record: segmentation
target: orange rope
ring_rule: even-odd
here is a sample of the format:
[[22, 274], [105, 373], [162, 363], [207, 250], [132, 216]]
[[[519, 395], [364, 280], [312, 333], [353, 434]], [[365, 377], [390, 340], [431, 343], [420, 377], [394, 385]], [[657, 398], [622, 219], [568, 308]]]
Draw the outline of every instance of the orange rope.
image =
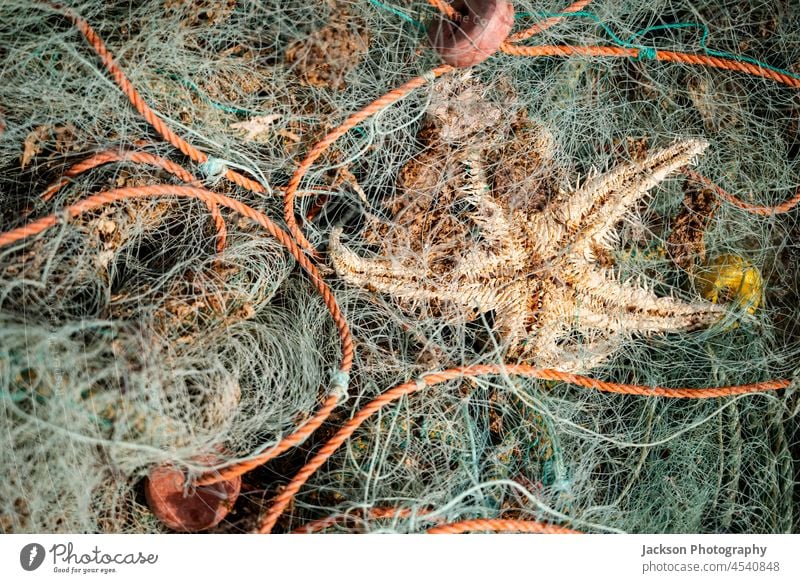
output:
[[[269, 218], [248, 206], [227, 197], [202, 189], [179, 191], [172, 188], [171, 193], [205, 200], [210, 209], [218, 202], [235, 210], [259, 223], [285, 246], [305, 270], [315, 287], [320, 293], [337, 326], [342, 345], [342, 357], [339, 370], [345, 374], [351, 369], [354, 349], [352, 335], [330, 289], [324, 282], [316, 267], [285, 232], [277, 227]], [[51, 7], [70, 20], [83, 35], [94, 50], [117, 85], [144, 119], [168, 142], [197, 163], [205, 163], [210, 159], [205, 153], [195, 148], [166, 125], [147, 104], [119, 67], [103, 41], [86, 20], [67, 7], [54, 3], [48, 3]], [[253, 459], [270, 459], [302, 441], [324, 422], [340, 399], [341, 395], [331, 395], [312, 419], [293, 434], [285, 438], [273, 449]], [[261, 184], [227, 168], [224, 176], [234, 183], [256, 193], [267, 192]], [[33, 234], [28, 226], [0, 235], [0, 247], [14, 241], [15, 236]], [[218, 476], [242, 473], [242, 468], [252, 469], [252, 463], [246, 462], [220, 471]], [[165, 191], [154, 190], [149, 195], [146, 186], [136, 194], [128, 188], [128, 196], [157, 196]], [[113, 200], [101, 197], [110, 193], [101, 193], [96, 200], [100, 205]], [[81, 212], [88, 209], [79, 204], [67, 209], [67, 214], [72, 209]], [[47, 217], [39, 224], [42, 230], [51, 226]], [[163, 168], [171, 167], [167, 161]], [[220, 225], [215, 215], [215, 225]]]
[[345, 522], [350, 517], [346, 515], [333, 515], [310, 522], [291, 532], [291, 534], [312, 534], [317, 533], [339, 523]]
[[[71, 218], [104, 205], [128, 199], [168, 196], [175, 196], [198, 199], [209, 205], [214, 204], [228, 208], [258, 223], [285, 247], [305, 271], [314, 286], [319, 292], [337, 327], [342, 347], [342, 353], [339, 370], [346, 374], [352, 368], [354, 345], [348, 325], [330, 289], [314, 264], [287, 233], [274, 224], [266, 215], [235, 199], [196, 186], [153, 185], [115, 189], [90, 196], [66, 208], [62, 212]], [[321, 409], [308, 423], [286, 438], [270, 453], [274, 456], [301, 442], [321, 424], [342, 396], [334, 394], [329, 396]], [[0, 234], [0, 248], [36, 235], [57, 224], [59, 215], [50, 215], [13, 230]], [[243, 467], [252, 468], [246, 465], [229, 467], [217, 474], [222, 479], [232, 475], [241, 475]], [[207, 480], [203, 483], [213, 483]]]
[[[547, 19], [527, 29], [509, 36], [501, 46], [501, 50], [510, 55], [533, 57], [552, 56], [603, 56], [639, 58], [641, 54], [641, 49], [610, 46], [581, 46], [563, 45], [519, 46], [515, 44], [547, 29], [563, 20], [564, 16], [556, 16]], [[774, 80], [792, 87], [800, 88], [800, 80], [775, 70], [764, 68], [754, 64], [714, 56], [663, 50], [652, 52], [652, 57], [656, 60], [701, 65], [745, 73]], [[440, 10], [449, 18], [456, 16], [456, 11], [442, 0], [429, 0], [430, 4]], [[561, 11], [565, 14], [579, 12], [593, 0], [578, 0]]]
[[711, 189], [721, 198], [733, 205], [741, 209], [751, 213], [764, 216], [768, 216], [786, 213], [795, 208], [800, 202], [800, 188], [795, 195], [795, 196], [774, 207], [760, 206], [745, 202], [724, 190], [708, 178], [686, 167], [680, 169], [687, 177], [706, 186]]
[[109, 150], [94, 154], [90, 157], [75, 164], [66, 170], [60, 179], [48, 187], [40, 196], [41, 202], [47, 202], [64, 187], [70, 183], [69, 178], [73, 178], [96, 167], [115, 161], [129, 161], [157, 166], [166, 170], [186, 183], [198, 182], [196, 178], [187, 170], [181, 166], [167, 159], [144, 152], [140, 152], [113, 150]]
[[[175, 196], [198, 199], [207, 204], [214, 203], [232, 210], [258, 223], [285, 247], [305, 271], [315, 288], [319, 291], [326, 306], [334, 319], [342, 342], [342, 356], [339, 369], [346, 373], [352, 368], [353, 352], [353, 341], [346, 321], [330, 289], [314, 264], [299, 248], [292, 238], [275, 224], [264, 214], [241, 202], [221, 194], [215, 193], [200, 187], [171, 185], [151, 185], [116, 189], [99, 193], [91, 196], [63, 209], [62, 213], [71, 218], [104, 205], [128, 199], [145, 198], [164, 196]], [[61, 215], [53, 214], [31, 222], [26, 225], [0, 234], [0, 248], [17, 242], [40, 233], [57, 224]]]
[[299, 490], [307, 481], [369, 417], [390, 403], [428, 387], [465, 376], [471, 377], [502, 374], [517, 375], [564, 382], [605, 392], [653, 397], [700, 399], [721, 397], [787, 388], [791, 383], [786, 379], [745, 385], [700, 389], [650, 387], [609, 382], [574, 374], [547, 369], [542, 369], [523, 364], [511, 365], [477, 365], [453, 368], [423, 376], [419, 380], [400, 384], [382, 394], [364, 407], [338, 431], [296, 475], [275, 498], [271, 507], [260, 523], [259, 532], [270, 533], [285, 509]]
[[[775, 70], [765, 68], [754, 64], [723, 58], [699, 54], [662, 50], [652, 52], [653, 59], [660, 61], [709, 66], [721, 69], [747, 73], [751, 75], [770, 79], [795, 88], [800, 88], [800, 80]], [[576, 55], [581, 56], [611, 57], [622, 58], [639, 58], [642, 53], [638, 48], [593, 45], [585, 46], [558, 45], [525, 46], [511, 45], [507, 44], [502, 47], [503, 51], [510, 55], [530, 57], [541, 57], [554, 56], [567, 57]]]
[[451, 19], [457, 16], [457, 12], [449, 3], [442, 0], [428, 0], [429, 4], [435, 8], [436, 8], [446, 16]]
[[581, 532], [551, 524], [537, 521], [502, 519], [476, 519], [472, 520], [466, 520], [434, 527], [428, 530], [426, 534], [459, 534], [471, 531], [516, 532], [547, 534], [582, 534]]
[[[98, 56], [108, 72], [122, 92], [126, 95], [133, 106], [154, 129], [160, 135], [167, 141], [195, 162], [202, 164], [209, 160], [208, 155], [197, 149], [172, 130], [147, 104], [118, 65], [103, 41], [86, 20], [81, 17], [68, 7], [55, 3], [46, 3], [72, 22], [75, 27], [80, 31]], [[225, 177], [239, 186], [258, 193], [266, 192], [265, 188], [258, 182], [246, 177], [231, 169], [226, 169]]]
[[[506, 43], [516, 43], [527, 39], [548, 29], [557, 24], [565, 18], [565, 16], [555, 16], [535, 24], [529, 28], [511, 35], [506, 39]], [[581, 10], [594, 0], [578, 0], [562, 10], [562, 14], [567, 14], [577, 12]]]
[[279, 442], [276, 446], [255, 457], [203, 475], [195, 482], [199, 486], [204, 486], [230, 480], [246, 473], [268, 462], [301, 443], [317, 430], [330, 415], [340, 401], [341, 396], [332, 394], [325, 402], [318, 412], [299, 429]]
[[[342, 342], [342, 372], [352, 367], [353, 346], [348, 327], [329, 289], [314, 265], [301, 249], [314, 250], [298, 227], [294, 214], [294, 199], [301, 181], [313, 163], [335, 140], [362, 121], [421, 86], [429, 79], [451, 71], [452, 67], [444, 65], [434, 69], [427, 75], [415, 78], [385, 95], [351, 116], [338, 128], [332, 131], [312, 149], [294, 174], [284, 193], [284, 212], [287, 224], [298, 244], [261, 213], [235, 200], [198, 187], [161, 185], [113, 190], [92, 196], [66, 209], [68, 215], [73, 216], [111, 202], [138, 197], [174, 195], [200, 199], [207, 204], [218, 204], [234, 210], [258, 222], [283, 244], [305, 269], [336, 322]], [[506, 373], [567, 382], [607, 392], [678, 398], [709, 398], [786, 388], [790, 382], [781, 380], [739, 386], [703, 389], [674, 389], [617, 384], [525, 365], [480, 365], [453, 369], [425, 376], [418, 382], [401, 384], [371, 402], [339, 430], [300, 471], [275, 500], [274, 504], [261, 523], [260, 532], [269, 532], [296, 493], [309, 478], [367, 418], [386, 404], [423, 388], [462, 376]], [[209, 158], [172, 131], [145, 102], [118, 66], [100, 38], [87, 22], [66, 7], [52, 5], [73, 22], [93, 48], [116, 83], [138, 111], [162, 137], [196, 162], [206, 163]], [[502, 48], [507, 54], [532, 57], [583, 55], [640, 58], [640, 49], [633, 48], [592, 46], [578, 47], [565, 45], [559, 46], [520, 47], [509, 43], [526, 38], [556, 23], [551, 19], [509, 38]], [[784, 74], [748, 63], [715, 57], [670, 51], [655, 51], [644, 55], [658, 60], [710, 66], [767, 78], [798, 88], [800, 81]], [[281, 441], [273, 450], [249, 461], [225, 469], [229, 473], [247, 471], [299, 443], [318, 427], [330, 413], [332, 395], [321, 409], [301, 430]], [[0, 247], [40, 232], [56, 224], [58, 219], [53, 215], [0, 235]], [[265, 192], [263, 185], [226, 168], [226, 177], [235, 183], [255, 192]], [[450, 17], [456, 16], [454, 9], [441, 0], [428, 0]], [[489, 522], [466, 521], [452, 526], [470, 524], [489, 528]], [[589, 3], [578, 1], [564, 11], [578, 10]], [[511, 521], [493, 522], [499, 528], [510, 527]], [[526, 521], [514, 521], [518, 527]]]
[[[94, 155], [70, 167], [59, 180], [47, 188], [39, 198], [44, 202], [48, 201], [75, 177], [98, 166], [117, 161], [128, 161], [156, 166], [162, 168], [188, 184], [199, 184], [198, 180], [187, 170], [178, 164], [162, 157], [145, 152], [108, 150]], [[211, 202], [208, 206], [217, 234], [217, 242], [216, 249], [218, 253], [223, 251], [226, 243], [227, 236], [226, 225], [216, 203]]]
[[292, 176], [284, 193], [284, 218], [290, 232], [296, 239], [300, 247], [313, 253], [313, 247], [304, 235], [296, 220], [294, 210], [294, 199], [302, 179], [318, 157], [327, 150], [329, 146], [348, 131], [386, 107], [405, 97], [415, 89], [425, 84], [431, 79], [442, 75], [454, 69], [448, 65], [441, 65], [431, 70], [428, 74], [417, 77], [390, 91], [384, 95], [350, 116], [338, 127], [330, 132], [311, 149]]
[[[319, 532], [337, 524], [343, 523], [356, 518], [353, 514], [338, 514], [329, 516], [308, 523], [292, 531], [292, 534], [310, 534]], [[383, 507], [375, 507], [369, 509], [366, 513], [366, 517], [373, 520], [380, 519], [407, 518], [416, 512], [409, 508]], [[429, 511], [416, 511], [418, 518], [425, 518]], [[432, 519], [428, 521], [439, 521], [441, 520]]]
[[[427, 534], [459, 534], [470, 531], [515, 532], [521, 532], [545, 534], [583, 534], [578, 531], [538, 521], [511, 519], [473, 519], [446, 524], [442, 524], [427, 530]], [[337, 524], [344, 523], [355, 518], [355, 516], [346, 514], [338, 514], [313, 521], [294, 530], [290, 534], [308, 534], [317, 533]], [[366, 514], [367, 518], [372, 520], [385, 519], [406, 518], [414, 514], [414, 510], [407, 508], [381, 507], [369, 508]], [[429, 511], [417, 512], [418, 518], [425, 519]]]

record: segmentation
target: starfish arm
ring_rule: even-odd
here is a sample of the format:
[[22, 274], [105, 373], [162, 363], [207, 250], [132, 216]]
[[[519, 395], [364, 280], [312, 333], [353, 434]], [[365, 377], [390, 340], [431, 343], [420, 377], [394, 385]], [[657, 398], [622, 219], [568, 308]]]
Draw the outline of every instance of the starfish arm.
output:
[[602, 337], [595, 341], [579, 345], [571, 345], [569, 349], [564, 349], [556, 345], [552, 346], [547, 350], [535, 357], [534, 361], [538, 367], [552, 369], [567, 373], [578, 374], [585, 373], [595, 368], [610, 358], [619, 348], [619, 342], [612, 342], [609, 337]]
[[509, 347], [512, 352], [516, 350], [526, 337], [527, 326], [531, 318], [531, 287], [526, 280], [520, 279], [499, 287], [495, 301], [495, 327]]
[[420, 301], [431, 301], [441, 304], [440, 309], [451, 317], [459, 317], [466, 320], [474, 319], [475, 315], [495, 309], [499, 302], [509, 303], [504, 294], [507, 282], [487, 278], [482, 281], [469, 282], [462, 279], [454, 278], [451, 273], [443, 275], [410, 268], [384, 258], [362, 258], [340, 242], [341, 229], [335, 229], [331, 234], [328, 253], [335, 271], [339, 277], [349, 284], [389, 295], [401, 300]]
[[[584, 373], [601, 364], [606, 360], [619, 348], [620, 336], [618, 331], [610, 329], [587, 328], [583, 326], [586, 310], [582, 307], [574, 290], [566, 286], [553, 285], [543, 298], [536, 323], [536, 330], [529, 337], [520, 355], [522, 359], [539, 367], [548, 368], [570, 373]], [[579, 331], [584, 341], [580, 344], [570, 339], [571, 333]]]
[[520, 351], [520, 355], [524, 360], [529, 361], [538, 366], [546, 366], [555, 361], [560, 351], [559, 342], [566, 337], [571, 329], [576, 307], [574, 295], [569, 288], [555, 285], [551, 282], [543, 292], [541, 298], [541, 302], [537, 310], [534, 330], [526, 339]]
[[669, 297], [659, 297], [649, 290], [631, 283], [616, 281], [606, 270], [592, 269], [584, 272], [574, 283], [578, 295], [579, 327], [583, 329], [612, 330], [627, 333], [643, 333], [688, 331], [700, 329], [720, 320], [727, 311], [722, 307], [708, 302], [687, 302]]
[[365, 259], [357, 255], [340, 241], [341, 229], [334, 229], [330, 236], [328, 253], [332, 264], [338, 276], [352, 285], [368, 287], [375, 290], [394, 294], [394, 287], [412, 284], [427, 279], [427, 274], [423, 272], [409, 268], [397, 262], [382, 258]]
[[474, 197], [470, 202], [478, 209], [469, 217], [480, 230], [480, 241], [471, 247], [459, 261], [454, 271], [456, 277], [464, 277], [471, 281], [478, 277], [500, 276], [518, 272], [522, 269], [527, 259], [527, 255], [504, 208], [489, 196]]
[[672, 173], [681, 167], [691, 163], [693, 159], [704, 151], [708, 144], [702, 140], [691, 139], [681, 141], [650, 155], [644, 161], [625, 164], [592, 179], [565, 200], [548, 212], [552, 233], [547, 244], [559, 249], [572, 244], [574, 254], [585, 255], [593, 244], [607, 245], [613, 238], [612, 230], [619, 221], [646, 193]]
[[522, 354], [522, 359], [536, 366], [544, 368], [557, 368], [557, 364], [560, 359], [561, 350], [559, 343], [562, 338], [566, 337], [568, 330], [564, 323], [550, 320], [541, 323], [541, 327], [537, 331], [534, 336], [529, 338]]

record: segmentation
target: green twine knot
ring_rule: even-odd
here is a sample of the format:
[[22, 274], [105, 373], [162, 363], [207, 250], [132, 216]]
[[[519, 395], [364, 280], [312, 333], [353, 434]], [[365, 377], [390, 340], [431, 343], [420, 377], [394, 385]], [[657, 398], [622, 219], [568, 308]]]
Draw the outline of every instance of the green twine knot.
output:
[[337, 370], [332, 374], [331, 383], [331, 394], [334, 394], [339, 397], [340, 402], [348, 401], [349, 373], [341, 370]]
[[638, 47], [638, 54], [635, 60], [656, 60], [658, 55], [657, 50], [651, 47]]
[[199, 169], [206, 179], [213, 183], [218, 182], [225, 174], [227, 172], [228, 168], [224, 160], [214, 157], [209, 157], [206, 161], [199, 165]]

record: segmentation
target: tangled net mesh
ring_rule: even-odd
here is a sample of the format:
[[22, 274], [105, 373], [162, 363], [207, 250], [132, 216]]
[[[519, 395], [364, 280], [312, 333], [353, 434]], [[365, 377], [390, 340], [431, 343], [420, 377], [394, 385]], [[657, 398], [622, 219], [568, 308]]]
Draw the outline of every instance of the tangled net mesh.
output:
[[[249, 221], [223, 209], [229, 237], [220, 255], [208, 209], [199, 201], [155, 198], [107, 205], [0, 251], [0, 464], [0, 532], [157, 532], [164, 529], [146, 506], [141, 481], [158, 463], [178, 463], [195, 477], [205, 470], [195, 460], [212, 452], [222, 464], [249, 459], [293, 432], [320, 407], [340, 354], [338, 336], [322, 301], [282, 246]], [[498, 516], [554, 521], [597, 532], [798, 532], [799, 405], [794, 390], [694, 402], [611, 395], [560, 384], [502, 375], [449, 381], [379, 410], [309, 481], [278, 525], [287, 531], [332, 515], [326, 531], [417, 532], [439, 522]], [[191, 167], [206, 184], [275, 218], [282, 214], [279, 192], [312, 145], [354, 111], [438, 63], [420, 28], [435, 12], [425, 1], [416, 2], [147, 0], [138, 1], [68, 2], [102, 37], [131, 81], [167, 124], [204, 152], [260, 180], [267, 192], [254, 194], [227, 184], [213, 170]], [[725, 188], [759, 205], [775, 205], [793, 196], [800, 174], [798, 90], [735, 72], [646, 59], [526, 58], [498, 54], [470, 71], [482, 101], [502, 108], [504, 120], [527, 119], [552, 134], [554, 185], [565, 189], [597, 168], [609, 168], [685, 137], [701, 137], [711, 144], [695, 168]], [[680, 267], [668, 249], [690, 185], [678, 176], [661, 183], [619, 227], [620, 245], [611, 262], [621, 277], [646, 280], [662, 295], [699, 298], [697, 265], [737, 256], [759, 271], [764, 292], [756, 309], [729, 301], [726, 323], [698, 332], [627, 339], [590, 375], [613, 381], [658, 386], [717, 386], [796, 377], [800, 345], [798, 212], [762, 217], [722, 203], [705, 217], [701, 235]], [[0, 0], [2, 73], [0, 88], [0, 208], [3, 232], [108, 188], [180, 182], [160, 168], [123, 162], [106, 164], [73, 178], [48, 202], [39, 197], [68, 167], [92, 154], [125, 148], [185, 162], [133, 109], [75, 28], [48, 5], [19, 0]], [[241, 501], [217, 532], [244, 532], [313, 449], [356, 410], [393, 385], [448, 366], [503, 362], [505, 349], [488, 316], [467, 322], [444, 319], [433, 304], [413, 305], [347, 285], [332, 274], [327, 278], [357, 342], [348, 400], [308, 442], [246, 477]], [[800, 8], [752, 0], [598, 0], [527, 44], [608, 45], [610, 33], [646, 46], [698, 52], [707, 48], [765, 62], [800, 75]], [[301, 218], [327, 205], [302, 227], [312, 244], [324, 250], [333, 227], [344, 226], [348, 245], [362, 256], [377, 252], [364, 225], [390, 224], [399, 176], [422, 152], [420, 133], [437, 98], [432, 81], [341, 137], [307, 173], [295, 210]], [[485, 149], [502, 153], [488, 165], [525, 197], [527, 161], [538, 155], [536, 140], [494, 131]], [[563, 1], [514, 1], [519, 26], [563, 9]], [[369, 510], [386, 507], [406, 510], [380, 515]]]

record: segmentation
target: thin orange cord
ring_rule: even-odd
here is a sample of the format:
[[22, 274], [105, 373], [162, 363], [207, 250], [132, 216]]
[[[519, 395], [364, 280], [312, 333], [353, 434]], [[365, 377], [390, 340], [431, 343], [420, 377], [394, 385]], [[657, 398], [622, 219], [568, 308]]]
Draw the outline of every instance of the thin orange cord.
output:
[[[61, 214], [44, 217], [12, 230], [0, 234], [0, 248], [15, 243], [42, 232], [58, 223], [62, 214], [71, 218], [104, 205], [128, 199], [173, 196], [198, 199], [208, 205], [213, 204], [228, 208], [258, 223], [287, 249], [305, 271], [314, 286], [319, 292], [337, 327], [341, 343], [342, 351], [339, 370], [346, 374], [353, 367], [354, 343], [347, 323], [331, 291], [311, 259], [301, 250], [290, 236], [271, 221], [266, 215], [239, 201], [197, 186], [153, 185], [147, 186], [115, 189], [90, 196], [64, 209]], [[311, 421], [286, 438], [270, 453], [276, 456], [275, 451], [283, 451], [301, 442], [322, 423], [342, 396], [333, 393]], [[233, 471], [234, 466], [223, 471]]]
[[[651, 56], [654, 60], [706, 66], [732, 71], [743, 72], [751, 75], [770, 79], [795, 88], [800, 88], [800, 80], [775, 70], [769, 69], [750, 63], [706, 55], [673, 51], [659, 50], [653, 52]], [[530, 57], [547, 57], [556, 56], [560, 57], [581, 56], [610, 57], [639, 59], [643, 52], [638, 48], [592, 45], [584, 46], [558, 45], [523, 46], [508, 44], [504, 44], [501, 50], [510, 55]]]
[[[408, 508], [386, 507], [374, 507], [360, 513], [370, 519], [393, 519], [406, 518], [416, 513], [419, 518], [425, 518], [429, 511], [421, 511]], [[328, 528], [334, 525], [344, 523], [357, 517], [353, 514], [336, 514], [319, 519], [308, 523], [292, 531], [291, 534], [310, 534], [319, 532]], [[441, 522], [441, 519], [431, 519], [430, 522]]]
[[516, 532], [547, 534], [584, 534], [578, 531], [555, 525], [537, 521], [505, 519], [476, 519], [472, 520], [466, 520], [434, 527], [428, 530], [426, 534], [460, 534], [471, 531]]
[[[71, 9], [58, 3], [44, 3], [71, 21], [76, 28], [80, 31], [91, 46], [120, 90], [127, 96], [130, 102], [145, 120], [167, 141], [195, 162], [201, 164], [209, 160], [208, 155], [194, 147], [170, 128], [148, 105], [123, 72], [101, 38], [88, 23]], [[225, 177], [234, 183], [253, 192], [262, 193], [267, 191], [263, 185], [231, 169], [226, 169]]]
[[[459, 534], [471, 531], [516, 532], [547, 534], [584, 534], [578, 531], [539, 521], [512, 519], [473, 519], [438, 525], [427, 530], [426, 534]], [[376, 507], [360, 514], [365, 514], [369, 520], [407, 518], [416, 512], [417, 516], [421, 519], [425, 519], [429, 512], [419, 512], [408, 508]], [[306, 524], [292, 531], [291, 534], [310, 534], [317, 533], [337, 524], [341, 524], [354, 519], [354, 515], [340, 514], [326, 517]], [[441, 522], [441, 518], [428, 520]]]
[[450, 65], [442, 65], [433, 69], [427, 74], [417, 77], [390, 91], [384, 95], [350, 116], [338, 127], [330, 132], [312, 148], [298, 167], [291, 178], [284, 192], [284, 218], [290, 232], [296, 239], [300, 247], [310, 252], [314, 252], [314, 248], [304, 235], [295, 218], [294, 205], [295, 196], [302, 179], [318, 157], [323, 153], [340, 137], [363, 121], [374, 115], [389, 105], [405, 97], [415, 89], [435, 78], [453, 70]]
[[[127, 161], [159, 167], [174, 175], [185, 183], [199, 185], [199, 181], [187, 170], [178, 164], [162, 157], [146, 152], [142, 152], [118, 150], [108, 150], [94, 155], [70, 167], [61, 178], [46, 189], [40, 197], [40, 201], [47, 202], [75, 177], [98, 166], [113, 162]], [[227, 238], [227, 229], [223, 218], [216, 203], [211, 202], [208, 206], [217, 234], [216, 252], [220, 253], [224, 250]]]
[[797, 190], [795, 196], [773, 207], [755, 205], [741, 200], [723, 189], [708, 178], [686, 167], [681, 168], [682, 173], [692, 180], [704, 185], [712, 190], [718, 196], [732, 205], [751, 213], [763, 216], [768, 216], [786, 213], [796, 208], [800, 201], [800, 189]]
[[[425, 376], [420, 383], [407, 383], [389, 391], [363, 409], [335, 435], [301, 471], [278, 497], [261, 525], [261, 532], [269, 532], [293, 496], [305, 482], [356, 429], [364, 420], [387, 403], [427, 386], [463, 375], [494, 374], [504, 371], [509, 373], [574, 383], [588, 388], [617, 393], [686, 398], [706, 398], [785, 388], [790, 384], [786, 380], [712, 389], [666, 389], [614, 384], [574, 375], [519, 365], [484, 366], [460, 368]], [[259, 222], [288, 249], [306, 271], [334, 317], [343, 343], [342, 370], [348, 370], [352, 365], [352, 338], [332, 295], [313, 264], [296, 244], [264, 215], [232, 199], [200, 188], [186, 187], [153, 186], [111, 191], [90, 197], [65, 210], [71, 216], [116, 200], [148, 196], [176, 195], [194, 198], [228, 207]], [[172, 131], [147, 105], [116, 63], [100, 38], [87, 22], [62, 5], [50, 4], [73, 22], [96, 52], [116, 83], [139, 112], [159, 134], [195, 162], [208, 162], [208, 156], [195, 148]], [[294, 199], [301, 179], [313, 163], [335, 140], [357, 124], [424, 83], [428, 76], [419, 77], [388, 93], [348, 119], [313, 148], [286, 188], [284, 200], [284, 212], [291, 232], [304, 249], [314, 251], [297, 226], [293, 210]], [[510, 44], [520, 35], [528, 37], [551, 25], [547, 21], [508, 38], [502, 47], [507, 54], [532, 57], [581, 55], [640, 58], [640, 49], [630, 48], [591, 46], [586, 47], [562, 46], [523, 47]], [[658, 60], [710, 66], [749, 74], [774, 80], [796, 88], [800, 87], [800, 81], [778, 72], [747, 63], [714, 57], [670, 51], [655, 51], [644, 55]], [[0, 235], [0, 247], [42, 231], [58, 222], [54, 215]], [[227, 168], [226, 177], [235, 183], [256, 192], [264, 192], [265, 188], [258, 183]], [[290, 435], [264, 456], [274, 457], [276, 451], [290, 448], [308, 435], [310, 431], [293, 442]], [[428, 0], [451, 18], [455, 15], [454, 9], [441, 0]], [[316, 429], [323, 421], [318, 414], [296, 434], [312, 426]], [[436, 77], [453, 69], [445, 64], [430, 72]], [[564, 11], [577, 10], [586, 5], [579, 0]], [[740, 201], [740, 208], [752, 207], [761, 215], [766, 207], [754, 207]], [[326, 401], [320, 413], [326, 409], [330, 401]], [[798, 203], [794, 198], [786, 203]]]
[[[535, 24], [529, 28], [509, 36], [506, 40], [507, 43], [516, 43], [525, 40], [550, 28], [563, 20], [566, 16], [556, 16], [544, 20]], [[566, 14], [577, 12], [581, 10], [594, 0], [578, 0], [562, 10], [561, 13]]]
[[199, 486], [205, 486], [229, 480], [242, 475], [268, 462], [304, 441], [321, 426], [340, 402], [341, 397], [335, 394], [330, 396], [316, 414], [296, 431], [282, 440], [274, 447], [252, 458], [200, 476], [195, 483]]
[[443, 0], [428, 0], [429, 4], [440, 11], [447, 17], [452, 19], [458, 14], [456, 10], [447, 2]]
[[697, 399], [715, 398], [764, 391], [771, 391], [787, 388], [791, 383], [787, 380], [776, 380], [744, 385], [699, 389], [650, 387], [609, 382], [569, 373], [535, 367], [523, 364], [511, 365], [477, 365], [453, 368], [422, 376], [419, 380], [403, 383], [387, 391], [366, 405], [337, 432], [303, 467], [275, 498], [271, 507], [260, 523], [259, 533], [270, 533], [286, 508], [300, 489], [307, 481], [369, 417], [390, 403], [428, 387], [465, 376], [473, 377], [502, 374], [516, 375], [564, 382], [605, 392], [653, 397]]

